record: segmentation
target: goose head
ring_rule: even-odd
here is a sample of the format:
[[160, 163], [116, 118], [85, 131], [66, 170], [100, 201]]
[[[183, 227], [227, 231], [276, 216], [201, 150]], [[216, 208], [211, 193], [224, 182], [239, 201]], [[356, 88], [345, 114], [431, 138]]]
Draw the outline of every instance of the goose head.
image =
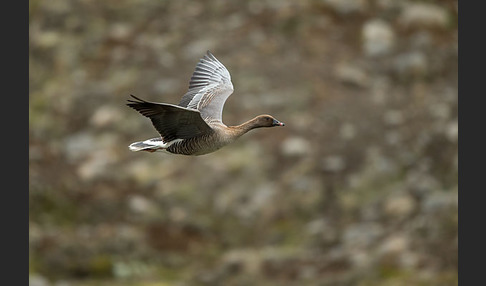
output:
[[259, 115], [253, 119], [254, 128], [265, 127], [285, 126], [286, 125], [273, 117], [274, 116], [268, 115]]

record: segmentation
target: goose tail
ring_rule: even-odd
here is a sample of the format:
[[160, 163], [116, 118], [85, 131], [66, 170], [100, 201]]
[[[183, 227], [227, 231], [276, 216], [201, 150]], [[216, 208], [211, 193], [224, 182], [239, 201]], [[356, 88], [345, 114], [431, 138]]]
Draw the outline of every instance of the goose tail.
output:
[[144, 140], [146, 141], [135, 142], [129, 145], [129, 149], [134, 152], [143, 151], [154, 152], [160, 150], [166, 149], [166, 145], [162, 140], [161, 138], [152, 138], [154, 139]]

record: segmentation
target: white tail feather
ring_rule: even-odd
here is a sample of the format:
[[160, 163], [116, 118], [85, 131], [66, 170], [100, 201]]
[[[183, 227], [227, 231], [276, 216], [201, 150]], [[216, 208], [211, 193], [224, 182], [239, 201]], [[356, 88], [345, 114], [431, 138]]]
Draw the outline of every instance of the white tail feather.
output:
[[170, 142], [164, 142], [159, 138], [151, 138], [153, 139], [144, 140], [146, 141], [135, 142], [129, 145], [129, 149], [134, 152], [141, 151], [147, 151], [151, 152], [158, 151], [163, 151], [169, 147], [170, 145], [174, 143], [183, 140], [181, 139], [177, 139]]

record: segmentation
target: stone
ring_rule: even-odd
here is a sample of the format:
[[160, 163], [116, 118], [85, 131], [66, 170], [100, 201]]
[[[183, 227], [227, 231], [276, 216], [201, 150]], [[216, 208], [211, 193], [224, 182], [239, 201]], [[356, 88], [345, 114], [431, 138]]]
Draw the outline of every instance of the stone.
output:
[[392, 50], [395, 44], [395, 35], [393, 30], [391, 26], [386, 22], [382, 20], [378, 19], [374, 19], [365, 23], [362, 29], [362, 35], [363, 47], [364, 53], [368, 56], [372, 57], [381, 56], [389, 54]]
[[108, 126], [113, 124], [119, 121], [122, 117], [121, 113], [119, 108], [116, 108], [110, 105], [106, 105], [98, 108], [91, 117], [90, 119], [90, 123], [96, 127], [100, 128]]
[[398, 22], [400, 25], [406, 28], [429, 27], [442, 28], [446, 28], [449, 22], [449, 18], [448, 11], [444, 8], [440, 6], [434, 4], [428, 3], [412, 3], [405, 7], [399, 17]]
[[305, 228], [307, 233], [311, 236], [318, 237], [319, 241], [324, 241], [322, 242], [330, 243], [337, 240], [338, 236], [337, 229], [334, 227], [332, 225], [329, 221], [324, 218], [319, 218], [314, 220], [313, 220], [308, 223], [307, 224]]
[[390, 216], [397, 217], [405, 217], [411, 214], [416, 208], [416, 203], [414, 199], [408, 194], [404, 193], [404, 194], [395, 195], [390, 197], [385, 201], [384, 208], [385, 213]]
[[223, 255], [222, 262], [223, 264], [238, 265], [239, 268], [241, 268], [242, 272], [249, 275], [257, 275], [261, 272], [262, 258], [262, 253], [251, 249], [238, 249], [229, 251]]
[[394, 59], [393, 64], [393, 68], [399, 77], [404, 78], [418, 77], [422, 77], [427, 74], [428, 70], [428, 60], [426, 56], [422, 52], [418, 51], [411, 51], [413, 52], [404, 53], [399, 55]]
[[332, 155], [324, 158], [322, 162], [322, 166], [323, 170], [331, 172], [338, 172], [343, 170], [346, 166], [346, 164], [344, 160], [341, 156], [336, 155]]
[[432, 194], [426, 197], [422, 204], [422, 209], [425, 214], [431, 214], [444, 212], [445, 213], [453, 210], [457, 210], [458, 204], [458, 197], [457, 192], [451, 192], [439, 191]]
[[338, 79], [343, 83], [359, 87], [366, 87], [369, 83], [369, 79], [365, 71], [357, 66], [348, 64], [339, 64], [336, 68], [336, 74]]
[[352, 13], [361, 13], [365, 11], [368, 7], [368, 1], [366, 0], [324, 0], [323, 3], [330, 8], [336, 12], [340, 14], [344, 15]]
[[36, 275], [29, 275], [29, 286], [47, 286], [51, 285], [47, 279], [40, 275], [34, 274]]
[[59, 44], [60, 41], [62, 41], [61, 38], [62, 38], [60, 34], [56, 32], [51, 31], [48, 31], [44, 32], [40, 32], [34, 39], [34, 43], [38, 45], [39, 47], [44, 48], [52, 48]]
[[438, 119], [446, 120], [446, 119], [450, 118], [451, 112], [451, 110], [448, 103], [442, 102], [437, 102], [437, 103], [430, 105], [429, 109], [432, 116], [433, 116]]
[[97, 146], [96, 141], [90, 133], [86, 132], [80, 132], [82, 133], [77, 133], [70, 136], [66, 138], [63, 145], [64, 149], [64, 153], [66, 154], [67, 159], [71, 162], [75, 162], [79, 160], [83, 159], [90, 154], [93, 150], [93, 146]]
[[446, 126], [445, 132], [448, 139], [453, 142], [457, 142], [458, 140], [458, 121], [456, 120], [449, 122]]
[[344, 139], [345, 140], [350, 140], [354, 138], [355, 138], [357, 131], [355, 125], [354, 125], [350, 123], [345, 123], [340, 127], [339, 132], [340, 137]]
[[117, 40], [121, 41], [127, 39], [131, 34], [131, 30], [130, 25], [123, 23], [114, 23], [109, 29], [109, 34], [111, 38]]
[[146, 214], [152, 212], [155, 207], [154, 206], [152, 202], [143, 196], [139, 195], [134, 195], [129, 198], [129, 206], [132, 211], [136, 213], [142, 214]]
[[384, 120], [386, 124], [390, 125], [394, 125], [394, 126], [402, 124], [404, 121], [404, 117], [402, 112], [398, 110], [389, 110], [385, 112], [384, 116]]
[[380, 224], [372, 222], [366, 222], [364, 223], [359, 223], [348, 226], [345, 230], [342, 239], [343, 243], [350, 249], [365, 249], [371, 246], [384, 232], [384, 228]]
[[303, 156], [309, 153], [311, 148], [308, 140], [304, 138], [300, 137], [292, 137], [285, 139], [281, 144], [281, 151], [285, 157], [286, 156], [290, 157], [297, 156]]
[[406, 236], [399, 234], [395, 234], [387, 238], [383, 240], [385, 241], [380, 245], [378, 252], [383, 255], [398, 254], [400, 254], [406, 251], [410, 243], [408, 238]]
[[175, 79], [166, 78], [164, 79], [159, 79], [156, 83], [155, 81], [154, 90], [155, 92], [161, 94], [171, 94], [177, 92], [177, 91], [180, 86], [179, 87], [180, 83], [179, 81]]

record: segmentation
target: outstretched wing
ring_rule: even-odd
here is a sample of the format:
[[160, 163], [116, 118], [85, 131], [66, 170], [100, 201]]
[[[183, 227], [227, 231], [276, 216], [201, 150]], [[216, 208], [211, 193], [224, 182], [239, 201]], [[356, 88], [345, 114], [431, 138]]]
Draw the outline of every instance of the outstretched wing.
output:
[[163, 140], [167, 142], [177, 139], [187, 139], [196, 136], [206, 134], [212, 131], [211, 127], [203, 120], [199, 111], [198, 110], [186, 108], [179, 106], [168, 104], [149, 102], [131, 95], [136, 100], [129, 100], [128, 106], [136, 110], [146, 117], [150, 118], [154, 127], [160, 134]]
[[191, 78], [188, 91], [182, 98], [179, 104], [179, 106], [191, 109], [196, 109], [200, 111], [202, 118], [208, 122], [212, 122], [217, 121], [222, 122], [222, 112], [224, 104], [227, 99], [233, 92], [233, 86], [229, 72], [222, 63], [217, 60], [208, 50], [207, 54], [199, 61]]

